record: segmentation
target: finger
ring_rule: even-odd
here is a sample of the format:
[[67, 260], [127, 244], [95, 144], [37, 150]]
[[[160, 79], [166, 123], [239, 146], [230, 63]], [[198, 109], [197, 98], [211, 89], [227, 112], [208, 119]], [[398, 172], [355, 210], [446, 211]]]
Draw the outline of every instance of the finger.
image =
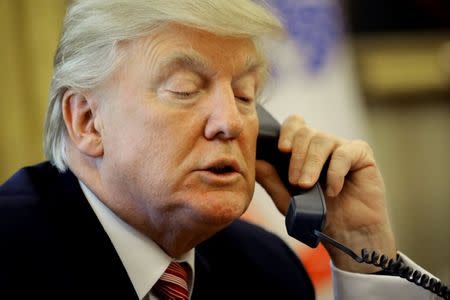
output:
[[257, 160], [255, 165], [256, 173], [256, 180], [266, 191], [272, 199], [275, 205], [280, 212], [284, 215], [286, 215], [288, 209], [290, 198], [289, 192], [284, 185], [279, 177], [277, 172], [273, 166], [265, 161], [261, 160]]
[[341, 192], [345, 182], [345, 179], [349, 172], [364, 168], [375, 164], [372, 151], [369, 145], [363, 141], [357, 140], [345, 143], [336, 148], [332, 155], [329, 167], [327, 173], [327, 183], [326, 194], [331, 197], [336, 197]]
[[344, 145], [337, 148], [333, 153], [331, 158], [329, 167], [327, 173], [327, 181], [326, 194], [331, 197], [334, 197], [338, 195], [342, 189], [344, 185], [345, 176], [347, 175], [350, 169], [352, 160], [351, 159], [348, 147], [348, 145]]
[[289, 179], [290, 183], [296, 185], [299, 181], [301, 172], [309, 146], [311, 139], [313, 135], [313, 131], [308, 127], [304, 126], [297, 131], [293, 143], [291, 157], [289, 167]]
[[311, 139], [306, 155], [303, 166], [300, 172], [300, 178], [298, 182], [301, 187], [309, 188], [318, 180], [322, 169], [325, 163], [328, 158], [338, 145], [339, 140], [328, 135], [321, 133], [319, 133], [314, 135]]
[[294, 138], [298, 130], [304, 126], [305, 126], [305, 122], [302, 116], [296, 115], [290, 115], [282, 124], [280, 130], [280, 135], [278, 145], [279, 149], [284, 152], [290, 152], [292, 149]]

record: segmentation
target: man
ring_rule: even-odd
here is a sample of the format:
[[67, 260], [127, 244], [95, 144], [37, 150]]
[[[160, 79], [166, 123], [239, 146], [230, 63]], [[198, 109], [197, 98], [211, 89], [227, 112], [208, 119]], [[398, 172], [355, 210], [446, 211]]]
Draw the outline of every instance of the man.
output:
[[[258, 120], [255, 107], [266, 77], [267, 66], [261, 45], [262, 38], [282, 34], [280, 23], [262, 6], [250, 1], [164, 0], [80, 0], [73, 3], [66, 16], [64, 30], [56, 56], [46, 124], [45, 149], [50, 162], [22, 169], [0, 188], [1, 235], [3, 241], [0, 292], [7, 299], [43, 298], [50, 299], [162, 299], [157, 287], [164, 272], [172, 261], [182, 262], [190, 268], [178, 272], [187, 274], [188, 295], [193, 299], [314, 299], [314, 291], [308, 276], [295, 255], [282, 240], [258, 227], [238, 220], [247, 208], [253, 195], [255, 179], [268, 191], [281, 213], [286, 214], [289, 195], [272, 166], [262, 161], [255, 161]], [[289, 174], [290, 183], [309, 188], [315, 183], [326, 160], [331, 155], [327, 176], [327, 221], [324, 232], [356, 251], [364, 247], [378, 250], [392, 257], [396, 257], [396, 246], [388, 218], [383, 182], [370, 148], [365, 142], [344, 140], [309, 128], [299, 116], [291, 116], [282, 126], [279, 147], [282, 152], [292, 152]], [[392, 295], [421, 299], [429, 293], [400, 278], [366, 273], [378, 273], [379, 268], [354, 262], [344, 254], [332, 248], [328, 248], [333, 264], [336, 299], [391, 299]]]

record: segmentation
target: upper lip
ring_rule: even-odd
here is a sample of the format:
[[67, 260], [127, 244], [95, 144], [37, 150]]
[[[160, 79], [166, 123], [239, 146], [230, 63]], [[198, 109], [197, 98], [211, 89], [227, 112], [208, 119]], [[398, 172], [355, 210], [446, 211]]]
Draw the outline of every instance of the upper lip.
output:
[[238, 162], [236, 160], [232, 159], [228, 159], [224, 158], [225, 159], [219, 159], [211, 162], [207, 164], [200, 169], [205, 170], [207, 170], [213, 168], [223, 168], [228, 167], [232, 169], [234, 171], [240, 173], [242, 173], [242, 169]]

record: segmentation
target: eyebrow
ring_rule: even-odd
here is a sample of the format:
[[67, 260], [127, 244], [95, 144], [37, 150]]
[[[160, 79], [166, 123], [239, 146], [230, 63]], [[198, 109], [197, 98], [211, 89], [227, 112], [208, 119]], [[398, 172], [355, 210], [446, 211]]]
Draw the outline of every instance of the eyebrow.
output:
[[181, 67], [186, 69], [191, 70], [199, 74], [204, 77], [213, 75], [213, 67], [202, 57], [198, 54], [194, 52], [184, 53], [186, 52], [176, 52], [171, 55], [162, 59], [157, 68], [158, 78], [163, 79], [167, 78], [173, 71]]
[[255, 72], [258, 73], [259, 76], [263, 77], [266, 70], [266, 63], [264, 59], [262, 57], [258, 56], [256, 57], [248, 56], [246, 59], [243, 71], [239, 73], [236, 77], [238, 79], [247, 74]]
[[[176, 52], [162, 60], [159, 64], [157, 71], [159, 81], [163, 80], [169, 76], [175, 69], [182, 68], [191, 70], [205, 78], [215, 75], [214, 67], [205, 59], [201, 55], [194, 51], [188, 52]], [[258, 71], [264, 70], [265, 66], [265, 62], [262, 58], [249, 56], [245, 60], [243, 71], [236, 76], [238, 78], [246, 74]]]
[[249, 74], [256, 73], [256, 81], [255, 91], [258, 95], [259, 94], [261, 85], [265, 82], [268, 74], [267, 65], [266, 59], [265, 61], [262, 56], [253, 57], [249, 56], [246, 59], [244, 71], [240, 72], [233, 81], [233, 82], [237, 82], [238, 81], [243, 77]]

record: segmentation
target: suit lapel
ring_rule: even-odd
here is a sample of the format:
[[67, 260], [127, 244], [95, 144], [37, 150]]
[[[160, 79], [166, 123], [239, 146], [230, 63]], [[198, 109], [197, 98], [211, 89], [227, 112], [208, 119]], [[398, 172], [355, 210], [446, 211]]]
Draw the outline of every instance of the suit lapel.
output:
[[213, 286], [213, 282], [211, 282], [211, 273], [210, 266], [206, 258], [197, 251], [196, 250], [195, 259], [195, 277], [193, 291], [191, 299], [193, 300], [198, 299], [211, 299], [210, 296], [213, 295], [212, 291], [210, 290]]
[[48, 210], [58, 226], [58, 235], [64, 251], [68, 253], [64, 261], [73, 272], [72, 279], [74, 291], [83, 299], [137, 299], [137, 295], [122, 263], [109, 238], [84, 195], [75, 176], [69, 171], [63, 174], [59, 173], [52, 168], [53, 180], [45, 181], [56, 183], [55, 187], [49, 187], [41, 192], [47, 194], [43, 199], [47, 199]]

